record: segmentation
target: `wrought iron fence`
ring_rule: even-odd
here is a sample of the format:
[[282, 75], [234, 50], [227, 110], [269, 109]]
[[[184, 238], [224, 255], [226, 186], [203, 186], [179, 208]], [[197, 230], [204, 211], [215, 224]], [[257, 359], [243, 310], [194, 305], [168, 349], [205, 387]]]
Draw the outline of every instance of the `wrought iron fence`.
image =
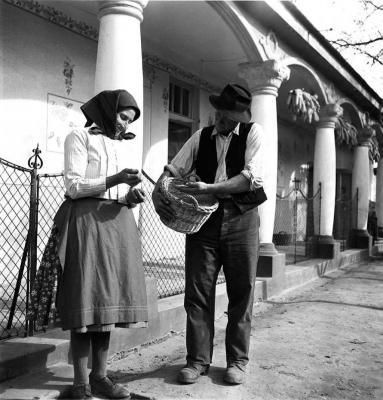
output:
[[286, 254], [286, 264], [292, 264], [312, 257], [314, 250], [314, 226], [315, 222], [320, 224], [321, 202], [321, 190], [319, 185], [318, 191], [311, 197], [306, 196], [301, 190], [299, 186], [299, 182], [297, 179], [294, 189], [284, 196], [277, 195], [273, 242], [278, 251]]
[[357, 226], [358, 206], [358, 188], [355, 197], [353, 198], [340, 197], [335, 200], [334, 226], [333, 231], [333, 235], [334, 239], [340, 243], [340, 250], [343, 251], [351, 247], [352, 247], [352, 229]]

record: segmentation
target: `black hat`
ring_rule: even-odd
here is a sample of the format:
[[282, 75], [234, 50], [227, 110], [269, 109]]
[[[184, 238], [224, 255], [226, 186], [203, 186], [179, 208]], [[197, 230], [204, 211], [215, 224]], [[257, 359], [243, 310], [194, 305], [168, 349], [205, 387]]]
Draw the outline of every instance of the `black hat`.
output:
[[241, 86], [237, 84], [228, 84], [223, 90], [219, 96], [214, 95], [210, 95], [209, 98], [210, 103], [218, 110], [225, 111], [227, 117], [235, 121], [247, 123], [251, 121], [251, 114], [250, 107], [252, 98], [251, 94], [248, 90]]

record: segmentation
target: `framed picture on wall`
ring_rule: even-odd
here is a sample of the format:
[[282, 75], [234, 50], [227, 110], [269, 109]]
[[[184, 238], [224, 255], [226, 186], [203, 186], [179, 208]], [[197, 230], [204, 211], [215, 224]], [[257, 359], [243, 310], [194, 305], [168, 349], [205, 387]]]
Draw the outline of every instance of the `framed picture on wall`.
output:
[[82, 102], [54, 94], [48, 93], [47, 98], [47, 125], [46, 150], [53, 152], [63, 153], [65, 137], [76, 127], [83, 127], [86, 120], [82, 113], [80, 108], [83, 103]]

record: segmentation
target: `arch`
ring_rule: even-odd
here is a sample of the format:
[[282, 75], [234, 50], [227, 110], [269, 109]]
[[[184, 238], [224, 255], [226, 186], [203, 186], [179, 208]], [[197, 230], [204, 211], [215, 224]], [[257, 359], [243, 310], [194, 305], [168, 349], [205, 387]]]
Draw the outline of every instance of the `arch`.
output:
[[237, 9], [233, 3], [218, 1], [207, 2], [223, 19], [230, 28], [243, 48], [243, 50], [247, 57], [249, 62], [257, 62], [266, 60], [261, 49], [260, 44], [256, 42], [251, 34], [251, 25], [247, 22], [242, 13]]
[[342, 107], [345, 119], [346, 119], [359, 130], [360, 129], [364, 126], [364, 123], [358, 110], [354, 102], [347, 98], [341, 98], [337, 100], [336, 104], [337, 104]]
[[[325, 104], [329, 104], [328, 98], [326, 94], [325, 88], [321, 80], [315, 71], [305, 62], [294, 57], [288, 57], [283, 60], [284, 64], [289, 67], [291, 71], [302, 69], [307, 76], [312, 78], [315, 86], [317, 86], [318, 91], [317, 93], [319, 97], [319, 101]], [[290, 79], [292, 75], [291, 73]]]

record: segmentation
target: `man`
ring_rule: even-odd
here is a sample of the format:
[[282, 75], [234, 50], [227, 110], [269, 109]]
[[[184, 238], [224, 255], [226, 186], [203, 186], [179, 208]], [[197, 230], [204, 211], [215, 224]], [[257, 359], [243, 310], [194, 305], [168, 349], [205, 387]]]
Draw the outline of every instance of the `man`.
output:
[[254, 123], [249, 123], [251, 119], [251, 94], [244, 88], [236, 84], [228, 84], [219, 96], [210, 95], [209, 100], [216, 110], [215, 125], [198, 130], [184, 145], [161, 176], [153, 192], [153, 200], [156, 211], [163, 218], [174, 218], [174, 212], [169, 204], [159, 191], [159, 184], [164, 176], [187, 174], [194, 170], [201, 180], [180, 185], [179, 189], [189, 194], [206, 193], [214, 194], [219, 199], [219, 206], [197, 233], [186, 236], [185, 264], [185, 308], [187, 315], [186, 340], [187, 352], [187, 365], [177, 374], [180, 383], [195, 383], [200, 376], [207, 373], [212, 360], [214, 328], [215, 290], [217, 276], [222, 266], [225, 275], [229, 302], [228, 307], [228, 321], [226, 331], [226, 348], [227, 368], [223, 379], [229, 384], [238, 384], [243, 382], [248, 359], [254, 288], [259, 245], [259, 220], [257, 206], [266, 199], [262, 188], [261, 127]]

